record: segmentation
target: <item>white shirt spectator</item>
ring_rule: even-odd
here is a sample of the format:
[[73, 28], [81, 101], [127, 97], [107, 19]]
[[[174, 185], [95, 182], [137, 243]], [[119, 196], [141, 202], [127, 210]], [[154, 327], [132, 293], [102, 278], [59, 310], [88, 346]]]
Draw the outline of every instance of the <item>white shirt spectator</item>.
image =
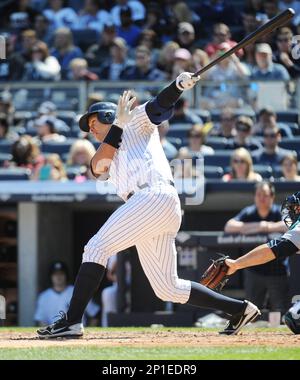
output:
[[78, 17], [75, 11], [71, 8], [63, 8], [56, 12], [55, 12], [51, 9], [45, 9], [43, 13], [50, 23], [51, 29], [56, 29], [62, 27], [74, 28], [78, 22]]
[[92, 29], [101, 32], [106, 24], [110, 24], [112, 23], [112, 19], [110, 13], [104, 10], [100, 10], [95, 17], [89, 14], [84, 14], [78, 17], [78, 21], [74, 27], [72, 28], [75, 29]]
[[[140, 21], [144, 19], [145, 17], [145, 8], [143, 4], [140, 1], [136, 0], [129, 0], [127, 6], [129, 6], [132, 12], [132, 17], [133, 21]], [[120, 10], [125, 6], [115, 5], [111, 10], [111, 15], [114, 25], [119, 26], [121, 25], [120, 16]]]
[[[67, 312], [72, 295], [73, 291], [73, 286], [67, 286], [64, 291], [57, 293], [52, 287], [42, 292], [38, 297], [37, 306], [34, 318], [35, 321], [46, 325], [51, 324], [56, 320], [59, 313], [61, 311]], [[91, 301], [90, 301], [86, 309], [86, 314], [91, 317], [94, 317], [98, 312], [100, 308], [98, 305]]]
[[33, 67], [36, 71], [40, 79], [50, 80], [59, 80], [60, 78], [60, 72], [61, 68], [59, 63], [57, 59], [53, 56], [49, 56], [43, 61], [37, 61], [32, 63]]

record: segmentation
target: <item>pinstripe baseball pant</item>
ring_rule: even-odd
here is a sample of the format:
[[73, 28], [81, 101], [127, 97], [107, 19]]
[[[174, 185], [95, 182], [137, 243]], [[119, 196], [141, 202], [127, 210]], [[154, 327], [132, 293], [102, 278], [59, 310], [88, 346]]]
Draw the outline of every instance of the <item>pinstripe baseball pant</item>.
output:
[[84, 247], [83, 262], [93, 262], [106, 266], [109, 257], [132, 246], [136, 246], [142, 267], [155, 293], [160, 299], [177, 303], [185, 303], [189, 300], [192, 282], [178, 278], [177, 271], [177, 254], [175, 244], [175, 237], [179, 229], [181, 221], [181, 211], [179, 198], [175, 188], [170, 185], [158, 185], [154, 187], [144, 189], [136, 193], [123, 205], [115, 211], [101, 228]]

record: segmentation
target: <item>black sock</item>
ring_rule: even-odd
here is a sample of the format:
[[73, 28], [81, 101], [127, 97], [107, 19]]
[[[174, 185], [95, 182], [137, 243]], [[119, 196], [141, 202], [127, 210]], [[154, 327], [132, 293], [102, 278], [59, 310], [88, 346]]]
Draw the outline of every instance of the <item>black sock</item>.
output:
[[73, 323], [77, 323], [81, 322], [84, 312], [88, 303], [98, 288], [103, 277], [105, 270], [104, 266], [99, 264], [90, 262], [85, 263], [81, 264], [75, 283], [72, 297], [70, 303], [69, 309], [67, 313], [68, 322]]
[[195, 282], [191, 282], [191, 291], [189, 299], [187, 303], [195, 306], [212, 309], [219, 310], [231, 315], [241, 313], [244, 307], [244, 302], [239, 300], [234, 299], [220, 294], [202, 285]]

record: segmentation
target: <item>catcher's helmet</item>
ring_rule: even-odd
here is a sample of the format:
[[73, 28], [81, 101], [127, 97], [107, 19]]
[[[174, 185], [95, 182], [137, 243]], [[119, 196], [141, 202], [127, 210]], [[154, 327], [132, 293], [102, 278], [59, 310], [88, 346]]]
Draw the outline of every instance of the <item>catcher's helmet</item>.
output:
[[284, 319], [285, 323], [290, 330], [295, 334], [300, 334], [300, 302], [295, 303], [284, 316]]
[[287, 197], [283, 203], [281, 209], [282, 216], [285, 223], [288, 228], [292, 225], [299, 219], [300, 215], [300, 191], [299, 191]]
[[117, 107], [116, 104], [109, 102], [98, 102], [91, 105], [88, 110], [79, 120], [79, 126], [82, 131], [89, 132], [88, 119], [89, 116], [93, 114], [97, 114], [97, 117], [100, 122], [104, 124], [112, 124], [115, 118], [116, 112]]

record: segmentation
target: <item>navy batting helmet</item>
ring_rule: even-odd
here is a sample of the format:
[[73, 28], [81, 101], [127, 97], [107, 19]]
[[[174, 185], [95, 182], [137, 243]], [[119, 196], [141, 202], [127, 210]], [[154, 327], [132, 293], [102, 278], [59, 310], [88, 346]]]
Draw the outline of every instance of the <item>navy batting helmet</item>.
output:
[[95, 114], [96, 114], [99, 121], [104, 124], [112, 124], [115, 118], [116, 112], [117, 107], [116, 104], [109, 102], [98, 102], [91, 105], [86, 113], [80, 118], [79, 122], [79, 126], [82, 131], [89, 132], [88, 119], [90, 115]]
[[282, 205], [281, 211], [282, 213], [283, 219], [288, 228], [292, 225], [299, 219], [300, 215], [300, 191], [291, 195], [286, 198]]

